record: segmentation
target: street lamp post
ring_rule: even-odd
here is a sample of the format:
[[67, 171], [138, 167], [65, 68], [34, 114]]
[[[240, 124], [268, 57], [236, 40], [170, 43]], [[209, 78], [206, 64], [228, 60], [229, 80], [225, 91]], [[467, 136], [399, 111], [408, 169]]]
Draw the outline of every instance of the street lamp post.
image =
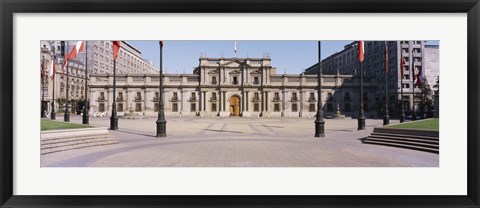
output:
[[[51, 112], [50, 116], [51, 120], [55, 120], [56, 119], [55, 106], [55, 82], [56, 70], [54, 70], [52, 80], [53, 84], [52, 91], [52, 97], [51, 108]], [[55, 65], [57, 62], [55, 54], [55, 48], [52, 42], [50, 40], [50, 45], [52, 52], [52, 60], [53, 58], [52, 64], [54, 64], [54, 66], [51, 66], [55, 68], [56, 67]]]
[[41, 118], [46, 118], [45, 110], [44, 105], [44, 103], [45, 81], [44, 82], [45, 77], [44, 72], [45, 74], [44, 65], [45, 59], [43, 53], [42, 56], [42, 64], [41, 71], [42, 69], [41, 76], [41, 84], [42, 84], [41, 88], [42, 92], [41, 109]]
[[385, 41], [385, 62], [385, 111], [383, 121], [383, 125], [389, 125], [389, 120], [388, 103], [388, 66], [388, 51], [387, 42]]
[[363, 69], [364, 49], [364, 43], [363, 41], [359, 41], [358, 44], [358, 49], [360, 65], [360, 101], [358, 123], [358, 129], [356, 130], [365, 130], [365, 126], [364, 107], [363, 88]]
[[88, 52], [88, 48], [87, 41], [85, 41], [85, 88], [84, 86], [85, 94], [85, 101], [84, 105], [83, 118], [82, 123], [85, 124], [89, 124], [89, 108], [88, 93], [87, 95], [88, 89]]
[[113, 93], [112, 110], [110, 120], [110, 130], [118, 130], [118, 119], [116, 107], [116, 60], [114, 57], [113, 72]]
[[410, 41], [410, 48], [411, 53], [410, 58], [411, 65], [412, 87], [412, 121], [415, 121], [416, 119], [415, 102], [415, 66], [413, 52], [413, 46], [412, 48], [413, 43], [414, 42]]
[[318, 95], [317, 110], [315, 124], [315, 137], [325, 137], [325, 122], [323, 119], [322, 98], [322, 93], [321, 95], [322, 87], [321, 78], [322, 74], [321, 59], [321, 41], [318, 41], [318, 69], [317, 82], [318, 80], [317, 91]]
[[69, 62], [65, 61], [67, 58], [68, 46], [68, 42], [67, 40], [64, 50], [64, 69], [65, 67], [67, 71], [66, 84], [66, 93], [65, 106], [64, 121], [69, 123], [70, 119], [68, 107], [68, 103], [69, 85], [69, 70], [68, 63]]
[[166, 123], [167, 123], [165, 119], [163, 104], [163, 73], [162, 64], [163, 53], [162, 55], [163, 49], [163, 41], [159, 41], [160, 49], [160, 61], [159, 80], [159, 90], [158, 109], [158, 118], [156, 122], [157, 126], [157, 132], [156, 137], [166, 137]]
[[400, 50], [401, 56], [401, 62], [400, 66], [401, 74], [400, 83], [401, 93], [400, 104], [401, 110], [400, 119], [400, 123], [403, 123], [405, 120], [405, 114], [403, 98], [403, 88], [404, 70], [405, 58], [403, 56], [403, 49]]

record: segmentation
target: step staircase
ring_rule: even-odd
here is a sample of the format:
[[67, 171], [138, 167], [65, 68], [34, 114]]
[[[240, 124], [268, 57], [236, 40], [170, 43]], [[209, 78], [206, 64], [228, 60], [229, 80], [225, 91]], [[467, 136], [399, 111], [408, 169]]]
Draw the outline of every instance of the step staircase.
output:
[[407, 132], [395, 131], [389, 132], [384, 130], [380, 131], [374, 131], [370, 136], [369, 136], [362, 141], [365, 144], [371, 144], [388, 146], [411, 149], [439, 154], [439, 137], [432, 135], [412, 134]]
[[97, 132], [77, 134], [59, 134], [51, 136], [46, 136], [41, 138], [41, 153], [42, 155], [59, 152], [84, 148], [100, 146], [117, 144], [120, 142], [106, 131], [104, 132]]

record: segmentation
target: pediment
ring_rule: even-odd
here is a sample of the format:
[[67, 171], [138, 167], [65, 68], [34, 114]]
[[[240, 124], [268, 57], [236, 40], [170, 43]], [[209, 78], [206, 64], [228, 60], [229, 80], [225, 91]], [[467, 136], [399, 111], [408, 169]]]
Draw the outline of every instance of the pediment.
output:
[[230, 74], [240, 74], [240, 71], [238, 70], [234, 70], [229, 73]]
[[249, 74], [260, 74], [262, 73], [258, 70], [254, 70], [256, 71], [253, 71]]
[[207, 73], [210, 74], [218, 74], [218, 70], [211, 70]]

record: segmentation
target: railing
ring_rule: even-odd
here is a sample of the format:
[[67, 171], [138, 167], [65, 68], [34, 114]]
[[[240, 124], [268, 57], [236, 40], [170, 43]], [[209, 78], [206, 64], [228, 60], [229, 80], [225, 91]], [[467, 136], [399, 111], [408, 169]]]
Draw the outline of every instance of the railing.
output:
[[309, 97], [308, 100], [309, 102], [313, 102], [316, 101], [315, 98], [316, 97]]
[[98, 101], [105, 101], [105, 97], [98, 97], [98, 99], [97, 97]]
[[134, 100], [137, 101], [141, 101], [142, 99], [142, 97], [135, 97]]
[[189, 101], [196, 101], [196, 97], [191, 97], [190, 96]]
[[280, 101], [280, 97], [273, 97], [273, 101]]
[[215, 102], [213, 101], [217, 101], [217, 97], [212, 97], [211, 96], [210, 101]]
[[117, 97], [117, 101], [123, 101], [123, 97]]
[[298, 98], [296, 97], [294, 97], [292, 98], [291, 99], [292, 102], [297, 102], [298, 100]]
[[211, 84], [217, 84], [217, 81], [211, 81]]

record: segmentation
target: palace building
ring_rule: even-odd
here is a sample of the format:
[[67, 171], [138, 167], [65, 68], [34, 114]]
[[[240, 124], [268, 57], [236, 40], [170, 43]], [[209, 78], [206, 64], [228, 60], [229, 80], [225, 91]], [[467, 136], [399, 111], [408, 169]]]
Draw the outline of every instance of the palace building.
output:
[[[257, 58], [214, 58], [200, 57], [198, 66], [194, 69], [192, 74], [164, 74], [164, 107], [166, 116], [184, 116], [221, 117], [232, 116], [255, 117], [314, 117], [317, 110], [317, 75], [297, 74], [278, 74], [269, 57]], [[116, 81], [116, 99], [118, 115], [137, 115], [156, 116], [158, 111], [159, 85], [159, 74], [117, 74]], [[340, 116], [345, 117], [357, 117], [359, 109], [359, 79], [352, 75], [335, 75], [322, 75], [322, 95], [324, 115], [328, 117]], [[90, 113], [102, 113], [110, 115], [112, 106], [113, 90], [113, 76], [106, 74], [92, 74], [90, 84]], [[365, 114], [368, 119], [380, 116], [375, 110], [375, 93], [376, 83], [373, 77], [364, 77], [364, 86]]]

